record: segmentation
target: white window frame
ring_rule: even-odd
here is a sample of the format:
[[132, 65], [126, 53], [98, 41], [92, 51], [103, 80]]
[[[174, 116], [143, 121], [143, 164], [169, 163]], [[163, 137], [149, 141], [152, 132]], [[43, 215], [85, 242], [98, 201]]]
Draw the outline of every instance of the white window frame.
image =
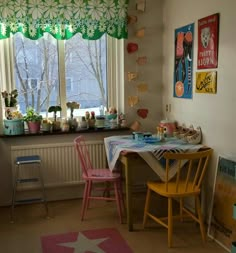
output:
[[[122, 112], [125, 113], [124, 108], [124, 39], [118, 40], [107, 35], [107, 82], [108, 102], [108, 106], [113, 106], [117, 108], [118, 112]], [[0, 82], [1, 91], [7, 90], [8, 91], [14, 89], [15, 85], [14, 73], [13, 50], [13, 42], [12, 37], [4, 40], [0, 40], [0, 51], [3, 52], [0, 56]], [[62, 112], [61, 116], [66, 118], [66, 94], [65, 71], [60, 71], [61, 67], [65, 69], [64, 53], [63, 49], [64, 45], [63, 41], [58, 41], [58, 47], [59, 61], [62, 65], [59, 66], [59, 78], [60, 84], [59, 89], [61, 101]], [[0, 119], [3, 119], [3, 111], [4, 109], [2, 97], [0, 97]], [[3, 134], [3, 124], [1, 124], [0, 129], [0, 133]]]

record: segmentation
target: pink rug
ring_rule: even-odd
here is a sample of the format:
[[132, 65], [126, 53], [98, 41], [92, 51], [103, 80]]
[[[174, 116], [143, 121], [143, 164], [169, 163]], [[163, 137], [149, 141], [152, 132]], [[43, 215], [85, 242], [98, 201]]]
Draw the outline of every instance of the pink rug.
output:
[[73, 232], [62, 234], [43, 236], [41, 238], [42, 252], [45, 253], [132, 253], [132, 251], [128, 245], [117, 230], [113, 228], [107, 228], [105, 229], [101, 229], [89, 230], [78, 232]]

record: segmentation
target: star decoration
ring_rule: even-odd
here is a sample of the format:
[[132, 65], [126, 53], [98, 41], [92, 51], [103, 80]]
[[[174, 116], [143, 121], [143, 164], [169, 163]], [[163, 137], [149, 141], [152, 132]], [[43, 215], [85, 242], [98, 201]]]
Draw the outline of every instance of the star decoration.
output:
[[106, 253], [97, 245], [104, 241], [108, 239], [109, 238], [91, 239], [87, 238], [86, 236], [81, 233], [79, 233], [76, 241], [73, 242], [63, 243], [58, 244], [58, 245], [66, 247], [74, 248], [74, 253], [83, 253], [89, 251], [89, 252], [100, 253]]

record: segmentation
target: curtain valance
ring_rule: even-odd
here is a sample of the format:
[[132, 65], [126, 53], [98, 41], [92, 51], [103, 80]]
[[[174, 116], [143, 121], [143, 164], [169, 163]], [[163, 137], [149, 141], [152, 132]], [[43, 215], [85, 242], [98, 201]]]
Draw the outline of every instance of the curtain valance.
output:
[[20, 32], [26, 37], [35, 40], [43, 36], [43, 33], [47, 32], [57, 39], [68, 39], [77, 33], [81, 33], [83, 38], [91, 40], [99, 39], [104, 33], [119, 39], [123, 38], [127, 38], [127, 18], [128, 0], [2, 0], [0, 3], [0, 39], [9, 38], [11, 33], [13, 34]]

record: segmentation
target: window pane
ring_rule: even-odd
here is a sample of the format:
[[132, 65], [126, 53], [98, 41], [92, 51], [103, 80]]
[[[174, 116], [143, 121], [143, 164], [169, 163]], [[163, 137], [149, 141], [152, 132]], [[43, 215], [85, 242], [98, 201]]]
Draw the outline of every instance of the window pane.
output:
[[57, 42], [50, 34], [43, 34], [45, 36], [36, 41], [27, 39], [18, 32], [14, 37], [14, 49], [15, 71], [15, 77], [16, 87], [19, 92], [19, 101], [20, 109], [23, 114], [26, 112], [26, 108], [30, 106], [36, 110], [46, 116], [48, 107], [52, 105], [60, 104], [59, 93], [58, 61]]
[[[83, 39], [79, 33], [69, 40], [65, 42], [65, 64], [66, 86], [66, 90], [67, 94], [66, 101], [75, 101], [81, 104], [81, 109], [91, 110], [95, 110], [97, 115], [100, 107], [107, 107], [107, 78], [106, 61], [107, 63], [106, 48], [107, 46], [105, 34], [101, 39], [92, 41]], [[79, 115], [84, 110], [75, 110], [74, 115]], [[67, 114], [69, 117], [69, 110]]]

